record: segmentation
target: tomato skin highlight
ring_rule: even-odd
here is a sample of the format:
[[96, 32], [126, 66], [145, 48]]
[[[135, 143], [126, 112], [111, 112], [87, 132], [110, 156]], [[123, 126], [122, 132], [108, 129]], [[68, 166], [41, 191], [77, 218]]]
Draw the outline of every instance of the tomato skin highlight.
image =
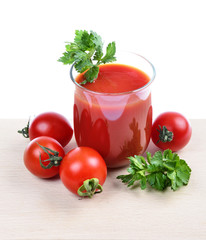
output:
[[60, 114], [53, 112], [47, 112], [41, 114], [34, 118], [34, 119], [31, 123], [29, 129], [29, 134], [30, 140], [32, 140], [37, 137], [42, 136], [46, 136], [51, 137], [55, 139], [64, 147], [68, 144], [71, 139], [73, 134], [73, 130], [70, 124], [66, 118]]
[[95, 150], [89, 147], [78, 147], [71, 150], [71, 151], [66, 154], [61, 163], [59, 173], [61, 179], [66, 188], [73, 193], [78, 195], [77, 192], [80, 186], [82, 186], [83, 182], [88, 179], [95, 178], [99, 179], [99, 185], [103, 185], [106, 179], [107, 173], [107, 168], [104, 160], [99, 153]]
[[[182, 114], [175, 112], [167, 112], [160, 114], [155, 120], [152, 127], [152, 140], [155, 145], [163, 150], [170, 149], [175, 152], [181, 149], [187, 145], [191, 137], [192, 131], [192, 130], [191, 126], [189, 122]], [[164, 126], [170, 131], [173, 133], [173, 138], [171, 142], [165, 142], [159, 141], [159, 134], [158, 130], [160, 129], [159, 126], [163, 127]]]
[[[44, 136], [43, 136], [36, 138], [31, 141], [26, 148], [24, 152], [24, 163], [27, 169], [34, 175], [40, 178], [50, 178], [56, 176], [59, 172], [59, 165], [58, 167], [54, 166], [53, 167], [49, 169], [45, 169], [41, 167], [39, 159], [39, 154], [41, 154], [41, 159], [44, 160], [48, 159], [49, 157], [47, 153], [45, 153], [38, 144], [39, 144], [52, 150], [59, 152], [59, 156], [64, 157], [65, 155], [63, 147], [61, 146], [59, 142], [52, 138]], [[46, 162], [42, 164], [46, 165], [45, 166], [49, 163], [47, 162]]]

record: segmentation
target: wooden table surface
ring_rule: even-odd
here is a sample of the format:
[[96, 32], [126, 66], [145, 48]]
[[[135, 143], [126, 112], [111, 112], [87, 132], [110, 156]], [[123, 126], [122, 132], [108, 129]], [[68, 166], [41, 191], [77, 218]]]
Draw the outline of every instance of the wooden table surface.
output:
[[[23, 153], [25, 148], [29, 141], [18, 134], [17, 130], [22, 128], [25, 124], [26, 120], [12, 120], [0, 119], [0, 159], [1, 163], [0, 180], [0, 240], [15, 239], [35, 240], [42, 239], [52, 240], [55, 239], [86, 239], [90, 240], [115, 239], [138, 239], [142, 240], [146, 239], [155, 240], [167, 239], [168, 240], [195, 240], [206, 239], [206, 142], [205, 138], [206, 134], [206, 120], [191, 120], [193, 131], [192, 137], [190, 143], [183, 149], [179, 153], [181, 158], [185, 159], [192, 170], [191, 177], [188, 186], [183, 187], [174, 193], [170, 188], [164, 192], [155, 191], [149, 188], [144, 191], [138, 188], [134, 189], [129, 189], [118, 180], [116, 178], [117, 175], [126, 173], [126, 167], [119, 169], [109, 170], [107, 179], [104, 185], [104, 191], [100, 194], [95, 195], [92, 199], [81, 199], [68, 191], [63, 185], [61, 181], [58, 177], [48, 180], [39, 179], [28, 172], [23, 163]], [[66, 147], [66, 152], [75, 146], [75, 141], [72, 139], [72, 143]], [[149, 150], [153, 151], [157, 149], [150, 143]]]

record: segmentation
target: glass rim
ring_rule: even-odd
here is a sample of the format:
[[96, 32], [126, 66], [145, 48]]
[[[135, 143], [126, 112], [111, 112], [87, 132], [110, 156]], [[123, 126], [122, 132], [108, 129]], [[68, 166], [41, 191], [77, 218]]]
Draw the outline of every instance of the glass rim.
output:
[[[149, 82], [143, 86], [139, 88], [129, 91], [117, 93], [113, 93], [99, 92], [93, 91], [84, 87], [84, 86], [76, 82], [74, 78], [72, 72], [73, 72], [74, 64], [76, 63], [73, 63], [70, 69], [70, 77], [74, 84], [78, 87], [85, 91], [89, 92], [89, 93], [98, 95], [113, 96], [125, 95], [139, 92], [143, 90], [149, 86], [150, 86], [152, 82], [153, 82], [156, 75], [155, 67], [154, 66], [151, 62], [141, 55], [131, 52], [126, 52], [129, 53], [136, 55], [144, 60], [151, 66], [153, 73], [152, 77], [151, 77]], [[139, 70], [143, 71], [140, 69], [139, 69]], [[113, 64], [112, 62], [111, 64]], [[133, 65], [132, 67], [134, 67]], [[115, 62], [114, 63], [115, 65]]]

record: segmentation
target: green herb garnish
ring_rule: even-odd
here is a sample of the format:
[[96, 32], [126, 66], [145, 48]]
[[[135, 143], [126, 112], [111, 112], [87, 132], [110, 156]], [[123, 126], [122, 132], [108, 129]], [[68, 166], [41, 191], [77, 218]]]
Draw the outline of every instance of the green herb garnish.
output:
[[151, 153], [147, 153], [147, 157], [146, 161], [143, 156], [139, 156], [129, 157], [130, 162], [130, 166], [127, 170], [129, 174], [127, 175], [121, 175], [116, 178], [121, 179], [123, 183], [127, 183], [128, 187], [132, 186], [136, 181], [139, 181], [141, 189], [145, 189], [147, 187], [147, 183], [153, 188], [163, 191], [167, 187], [171, 186], [171, 189], [176, 190], [183, 185], [187, 185], [190, 177], [191, 172], [190, 168], [185, 161], [181, 159], [176, 153], [171, 153], [173, 152], [169, 149], [163, 152], [157, 151], [152, 158]]
[[80, 73], [86, 72], [84, 73], [85, 80], [80, 84], [84, 84], [88, 82], [92, 83], [97, 77], [99, 72], [99, 65], [111, 62], [116, 61], [115, 53], [116, 49], [115, 42], [109, 43], [106, 49], [106, 55], [103, 54], [103, 43], [101, 37], [91, 30], [89, 34], [86, 30], [76, 30], [75, 35], [74, 42], [69, 42], [66, 46], [66, 52], [64, 52], [62, 57], [57, 61], [67, 64], [74, 64], [75, 69]]

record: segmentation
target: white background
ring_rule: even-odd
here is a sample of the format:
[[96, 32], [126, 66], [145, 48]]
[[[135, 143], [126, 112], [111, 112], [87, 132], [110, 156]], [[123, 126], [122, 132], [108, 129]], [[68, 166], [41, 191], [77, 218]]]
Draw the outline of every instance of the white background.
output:
[[205, 88], [206, 76], [206, 11], [204, 0], [176, 0], [170, 1], [164, 0], [140, 1], [122, 0], [116, 1], [81, 0], [65, 1], [61, 0], [51, 1], [44, 0], [38, 1], [0, 0], [0, 18], [1, 30], [0, 45], [0, 80], [1, 86], [0, 101], [1, 107], [0, 118], [27, 118], [45, 111], [56, 111], [72, 119], [73, 92], [74, 87], [69, 77], [70, 67], [56, 61], [63, 54], [66, 41], [73, 41], [75, 29], [95, 30], [101, 36], [106, 44], [112, 41], [116, 41], [117, 48], [124, 48], [139, 53], [151, 61], [156, 69], [156, 77], [152, 87], [152, 97], [155, 116], [164, 111], [178, 111], [190, 118], [206, 118], [206, 110], [205, 106], [206, 100]]

